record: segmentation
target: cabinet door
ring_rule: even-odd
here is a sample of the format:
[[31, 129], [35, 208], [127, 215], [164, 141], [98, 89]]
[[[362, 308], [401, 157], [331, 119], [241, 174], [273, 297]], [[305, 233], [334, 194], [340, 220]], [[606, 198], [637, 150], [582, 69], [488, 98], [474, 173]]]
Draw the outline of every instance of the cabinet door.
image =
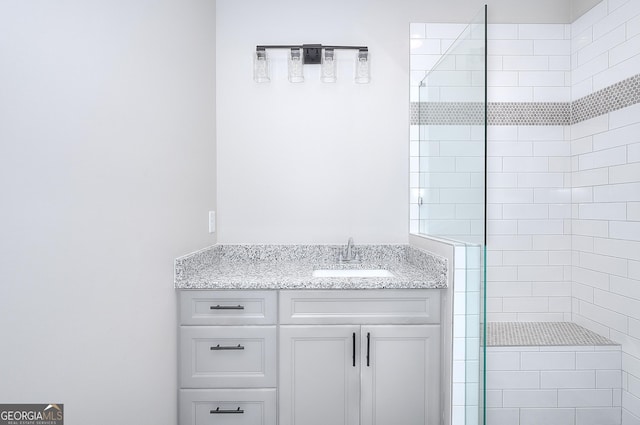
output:
[[361, 332], [362, 392], [361, 407], [361, 425], [435, 425], [439, 423], [439, 326], [426, 325], [363, 326]]
[[360, 326], [280, 326], [280, 338], [279, 425], [359, 425], [359, 378], [360, 368], [358, 352]]

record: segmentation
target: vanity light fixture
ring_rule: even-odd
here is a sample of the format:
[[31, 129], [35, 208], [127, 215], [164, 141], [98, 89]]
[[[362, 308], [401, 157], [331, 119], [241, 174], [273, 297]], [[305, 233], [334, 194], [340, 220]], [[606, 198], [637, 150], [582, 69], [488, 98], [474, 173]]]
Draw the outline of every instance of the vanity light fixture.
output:
[[270, 82], [269, 67], [269, 61], [266, 54], [266, 51], [263, 47], [262, 49], [258, 48], [256, 51], [254, 58], [254, 80], [259, 83]]
[[289, 55], [288, 62], [288, 77], [290, 82], [295, 83], [299, 83], [304, 82], [303, 61], [301, 48], [292, 48]]
[[321, 81], [329, 83], [335, 82], [337, 73], [336, 51], [348, 49], [358, 51], [356, 60], [355, 83], [370, 83], [370, 69], [368, 47], [364, 46], [324, 46], [320, 44], [303, 44], [301, 45], [257, 45], [254, 60], [254, 80], [259, 83], [270, 82], [269, 61], [266, 53], [266, 49], [288, 49], [288, 77], [290, 82], [304, 82], [303, 65], [321, 64]]
[[327, 83], [332, 83], [336, 82], [336, 71], [335, 50], [332, 48], [325, 48], [323, 51], [321, 69], [321, 81]]

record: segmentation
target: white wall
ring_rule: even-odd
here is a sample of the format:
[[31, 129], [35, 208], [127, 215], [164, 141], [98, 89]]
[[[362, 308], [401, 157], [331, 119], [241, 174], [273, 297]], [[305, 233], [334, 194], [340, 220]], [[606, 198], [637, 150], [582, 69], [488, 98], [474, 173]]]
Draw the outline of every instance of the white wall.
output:
[[0, 1], [0, 279], [0, 403], [64, 403], [68, 424], [112, 424], [116, 422], [126, 424], [176, 424], [176, 304], [173, 286], [173, 258], [215, 242], [207, 231], [207, 210], [215, 208], [215, 66], [215, 3], [208, 0], [169, 1], [155, 0], [85, 2], [87, 1]]
[[[485, 2], [408, 0], [398, 1], [326, 1], [319, 4], [288, 0], [217, 0], [218, 171], [219, 241], [226, 243], [343, 243], [351, 234], [357, 242], [406, 242], [408, 230], [408, 123], [409, 23], [439, 20], [469, 22]], [[338, 82], [332, 85], [319, 83], [318, 66], [306, 65], [306, 83], [292, 84], [287, 81], [285, 51], [267, 51], [272, 57], [272, 82], [260, 85], [252, 81], [252, 55], [257, 44], [298, 44], [302, 43], [369, 45], [372, 63], [372, 82], [368, 85], [353, 84], [352, 51], [339, 52]], [[533, 19], [564, 22], [570, 17], [570, 2], [515, 2], [511, 1], [492, 1], [490, 15], [492, 19], [515, 22]]]

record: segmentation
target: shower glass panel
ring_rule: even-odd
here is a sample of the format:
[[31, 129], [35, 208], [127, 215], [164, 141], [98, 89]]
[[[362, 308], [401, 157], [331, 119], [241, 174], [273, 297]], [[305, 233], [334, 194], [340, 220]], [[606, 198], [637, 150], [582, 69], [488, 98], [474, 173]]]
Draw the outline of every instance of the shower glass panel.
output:
[[484, 272], [486, 221], [486, 5], [420, 83], [418, 109], [419, 119], [419, 233], [454, 241], [460, 250], [456, 249], [456, 280], [454, 294], [454, 368], [452, 425], [480, 425], [485, 423], [484, 402], [485, 350], [483, 346], [485, 323]]

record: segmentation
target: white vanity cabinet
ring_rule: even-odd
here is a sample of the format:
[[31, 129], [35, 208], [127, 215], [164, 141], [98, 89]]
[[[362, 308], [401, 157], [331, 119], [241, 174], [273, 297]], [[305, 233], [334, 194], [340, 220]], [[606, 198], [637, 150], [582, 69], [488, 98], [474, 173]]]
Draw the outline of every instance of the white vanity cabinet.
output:
[[439, 423], [439, 364], [440, 356], [439, 291], [407, 290], [342, 291], [281, 291], [280, 296], [279, 425], [422, 425]]
[[242, 425], [276, 425], [277, 339], [277, 293], [273, 291], [180, 291], [179, 368], [180, 387], [179, 392], [179, 425], [227, 424]]
[[179, 425], [227, 424], [246, 425], [439, 425], [440, 395], [440, 292], [436, 290], [385, 289], [365, 290], [278, 290], [256, 291], [234, 290], [180, 290]]

